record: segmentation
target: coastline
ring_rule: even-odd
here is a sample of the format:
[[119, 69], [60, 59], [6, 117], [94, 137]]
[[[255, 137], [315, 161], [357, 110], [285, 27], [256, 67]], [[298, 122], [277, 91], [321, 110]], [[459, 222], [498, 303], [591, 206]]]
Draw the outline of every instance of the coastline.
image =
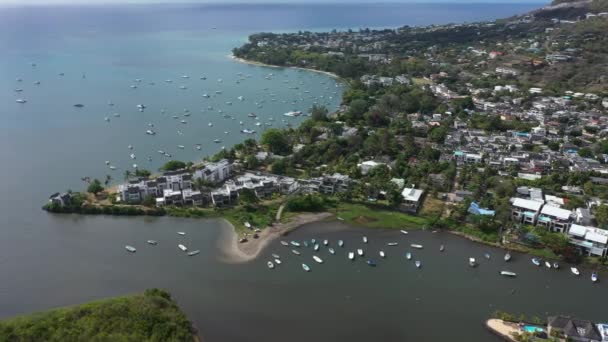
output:
[[323, 74], [327, 76], [331, 77], [340, 81], [343, 81], [343, 78], [336, 74], [331, 72], [308, 68], [292, 66], [282, 66], [267, 64], [255, 61], [253, 61], [237, 57], [231, 54], [232, 55], [228, 55], [229, 58], [237, 62], [252, 65], [273, 68], [286, 68], [298, 70], [302, 70], [312, 72]]
[[286, 235], [290, 232], [304, 225], [324, 220], [333, 216], [333, 214], [328, 212], [323, 212], [319, 213], [301, 213], [291, 219], [286, 223], [276, 223], [262, 230], [257, 239], [250, 239], [245, 243], [239, 243], [239, 236], [234, 226], [228, 220], [221, 218], [224, 224], [222, 236], [219, 240], [219, 247], [223, 254], [221, 260], [228, 263], [244, 263], [255, 260], [268, 244], [280, 237]]

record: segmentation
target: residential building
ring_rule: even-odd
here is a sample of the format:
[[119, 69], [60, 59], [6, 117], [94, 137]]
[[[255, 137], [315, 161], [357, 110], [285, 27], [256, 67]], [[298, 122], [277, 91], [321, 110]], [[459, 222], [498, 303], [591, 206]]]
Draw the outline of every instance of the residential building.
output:
[[564, 338], [570, 341], [583, 342], [602, 342], [602, 337], [593, 322], [585, 320], [573, 319], [563, 316], [554, 316], [548, 318], [548, 335], [551, 336], [556, 332]]
[[405, 187], [402, 192], [403, 201], [401, 205], [401, 208], [407, 211], [416, 212], [421, 204], [422, 202], [422, 197], [425, 190]]
[[512, 206], [512, 218], [514, 221], [526, 224], [534, 225], [537, 219], [541, 208], [544, 203], [541, 202], [519, 198], [511, 198]]
[[572, 211], [564, 209], [554, 206], [547, 204], [543, 206], [537, 219], [537, 224], [543, 226], [552, 231], [564, 233], [567, 232], [570, 226], [572, 217]]
[[599, 229], [594, 227], [584, 226], [576, 224], [572, 224], [567, 234], [572, 244], [580, 248], [580, 249], [584, 254], [592, 256], [607, 256], [608, 246], [608, 230]]

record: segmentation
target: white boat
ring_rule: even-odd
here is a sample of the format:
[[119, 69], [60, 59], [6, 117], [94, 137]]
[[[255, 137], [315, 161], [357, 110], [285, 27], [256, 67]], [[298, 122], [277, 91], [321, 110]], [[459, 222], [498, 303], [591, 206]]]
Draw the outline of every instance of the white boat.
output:
[[200, 250], [193, 250], [195, 251], [188, 252], [187, 255], [190, 256], [194, 256], [200, 253]]
[[544, 263], [547, 268], [552, 268], [552, 266], [550, 262], [549, 261], [545, 261]]
[[406, 258], [407, 260], [411, 260], [412, 256], [413, 255], [409, 252], [406, 253]]
[[329, 253], [333, 255], [334, 253], [335, 255], [335, 250], [332, 248], [328, 248]]
[[186, 233], [181, 231], [178, 231], [177, 234], [182, 236], [186, 235]]
[[423, 246], [419, 244], [411, 244], [411, 246], [412, 248], [421, 249], [423, 248]]
[[344, 245], [344, 244], [343, 240], [339, 240], [338, 242], [338, 246], [341, 247], [345, 246]]
[[178, 149], [185, 149], [185, 146], [183, 145], [178, 145], [178, 147], [177, 145]]
[[280, 265], [282, 263], [280, 259], [274, 259], [275, 264]]
[[405, 235], [406, 235], [410, 234], [405, 230], [400, 230], [401, 233]]
[[444, 245], [441, 245], [439, 249], [440, 252], [443, 252], [445, 249]]
[[363, 243], [367, 243], [368, 241], [367, 237], [365, 236], [363, 236], [362, 239]]
[[152, 130], [146, 130], [146, 134], [151, 135], [155, 135], [156, 133]]
[[310, 267], [308, 265], [304, 264], [302, 264], [302, 269], [303, 267], [304, 271], [308, 272], [310, 271]]
[[319, 245], [317, 244], [315, 244], [313, 248], [316, 252], [317, 251], [319, 250]]
[[500, 274], [504, 276], [513, 277], [517, 276], [516, 275], [516, 273], [509, 271], [501, 271]]
[[396, 242], [390, 242], [386, 244], [389, 246], [396, 246], [399, 244]]
[[511, 258], [511, 254], [507, 252], [504, 257], [504, 261], [506, 262], [510, 261], [512, 257]]
[[540, 266], [541, 264], [541, 262], [539, 258], [532, 258], [532, 263], [537, 266]]
[[299, 247], [301, 246], [299, 242], [293, 241], [291, 241], [290, 244], [295, 247]]
[[300, 255], [300, 252], [296, 250], [292, 250], [292, 253], [296, 255]]
[[592, 283], [593, 282], [597, 282], [599, 278], [598, 279], [598, 274], [595, 272], [593, 272], [591, 276]]
[[243, 129], [242, 128], [241, 133], [246, 134], [255, 134], [256, 132], [255, 130]]
[[359, 256], [363, 256], [364, 254], [363, 250], [361, 249], [357, 249], [357, 253]]
[[135, 253], [136, 251], [137, 250], [133, 247], [129, 245], [126, 245], [125, 247], [127, 251], [132, 252], [130, 253]]
[[315, 255], [313, 255], [313, 258], [316, 262], [321, 264], [322, 262], [323, 264], [323, 260], [319, 257]]
[[136, 158], [135, 154], [131, 153], [133, 154], [130, 154], [130, 158], [132, 159], [136, 159]]
[[220, 139], [216, 139], [215, 138], [214, 143], [221, 143], [221, 140]]
[[324, 245], [327, 246], [328, 246], [329, 242], [326, 238], [323, 242]]
[[284, 246], [288, 246], [289, 244], [285, 241], [281, 241], [280, 243]]
[[471, 257], [470, 259], [469, 257], [469, 264], [471, 267], [475, 267], [477, 266], [476, 259]]
[[17, 99], [16, 102], [22, 104], [26, 103], [28, 101], [24, 99]]
[[381, 250], [380, 252], [379, 250], [379, 253], [380, 257], [385, 258], [386, 257], [385, 252]]
[[417, 268], [421, 268], [422, 264], [422, 262], [417, 260], [416, 262], [415, 260], [415, 264]]
[[580, 273], [579, 270], [575, 267], [571, 267], [571, 272], [575, 275], [577, 276], [581, 274]]
[[350, 252], [348, 253], [348, 257], [350, 260], [354, 260], [355, 256], [356, 255], [352, 252]]
[[267, 267], [270, 269], [274, 269], [275, 265], [274, 267], [274, 264], [270, 261], [267, 262]]
[[178, 244], [178, 248], [183, 251], [185, 251], [183, 252], [187, 251], [187, 247], [182, 244]]
[[280, 256], [278, 254], [274, 254], [273, 252], [272, 257], [276, 259], [280, 259]]
[[151, 245], [157, 245], [157, 241], [153, 240], [147, 240], [147, 243]]

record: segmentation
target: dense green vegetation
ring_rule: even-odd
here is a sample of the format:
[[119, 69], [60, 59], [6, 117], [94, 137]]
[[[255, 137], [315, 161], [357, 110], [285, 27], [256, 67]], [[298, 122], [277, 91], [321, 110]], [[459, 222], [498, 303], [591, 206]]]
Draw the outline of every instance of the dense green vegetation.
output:
[[161, 168], [161, 170], [166, 171], [173, 171], [181, 169], [183, 169], [186, 167], [186, 163], [181, 161], [173, 160], [166, 162]]
[[47, 342], [84, 341], [156, 341], [160, 342], [177, 341], [192, 341], [195, 333], [191, 323], [177, 305], [168, 292], [156, 289], [144, 291], [144, 294], [108, 299], [14, 318], [0, 322], [0, 340], [8, 342], [28, 342], [43, 341]]

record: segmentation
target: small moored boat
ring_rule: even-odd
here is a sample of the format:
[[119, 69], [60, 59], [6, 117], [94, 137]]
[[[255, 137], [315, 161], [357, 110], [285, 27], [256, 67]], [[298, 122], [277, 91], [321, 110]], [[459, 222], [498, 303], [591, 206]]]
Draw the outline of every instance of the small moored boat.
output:
[[423, 246], [419, 244], [411, 244], [411, 246], [412, 248], [421, 249], [423, 248]]
[[379, 250], [379, 253], [380, 257], [385, 258], [386, 257], [385, 252], [381, 250], [380, 252]]
[[323, 242], [324, 245], [327, 246], [328, 246], [329, 242], [326, 238]]
[[136, 251], [137, 250], [133, 247], [129, 245], [126, 245], [125, 247], [127, 251], [132, 252], [130, 253], [135, 253]]
[[183, 251], [185, 251], [183, 252], [187, 251], [187, 247], [182, 244], [178, 244], [178, 248]]
[[187, 255], [190, 256], [194, 256], [200, 253], [200, 250], [193, 250], [195, 251], [188, 252]]
[[363, 243], [367, 243], [368, 241], [367, 237], [365, 236], [363, 236], [362, 239]]
[[375, 261], [370, 259], [371, 260], [367, 260], [367, 264], [372, 267], [375, 267], [376, 266], [376, 262]]
[[361, 249], [357, 249], [357, 253], [359, 256], [363, 256], [364, 254], [363, 250]]
[[581, 274], [580, 273], [579, 270], [575, 267], [571, 267], [571, 272], [575, 275], [577, 276]]
[[490, 258], [490, 254], [486, 253], [485, 252], [484, 257], [489, 260]]
[[416, 262], [415, 260], [415, 265], [417, 268], [421, 268], [422, 264], [422, 262], [417, 260]]
[[553, 263], [553, 268], [558, 269], [559, 269], [559, 264], [556, 262]]
[[350, 260], [354, 260], [355, 255], [354, 252], [350, 252], [348, 253], [348, 257]]
[[313, 258], [316, 262], [321, 264], [322, 262], [323, 264], [323, 260], [319, 257], [315, 255], [313, 255]]
[[301, 246], [299, 242], [293, 241], [291, 241], [290, 244], [295, 247], [299, 247]]
[[396, 246], [399, 244], [396, 242], [390, 242], [386, 244], [389, 246]]
[[550, 262], [549, 261], [545, 261], [544, 263], [547, 268], [552, 268], [552, 266]]
[[444, 245], [441, 245], [439, 249], [440, 252], [443, 252], [445, 249]]
[[469, 262], [469, 266], [474, 267], [476, 267], [477, 266], [476, 259], [471, 257], [468, 262]]
[[413, 255], [409, 252], [406, 253], [406, 258], [407, 260], [411, 260], [412, 256]]
[[332, 248], [328, 248], [329, 253], [333, 255], [334, 253], [335, 255], [335, 250]]
[[315, 244], [313, 248], [316, 252], [317, 251], [319, 250], [319, 244]]
[[288, 246], [289, 244], [289, 243], [285, 241], [281, 241], [280, 243], [284, 246]]
[[270, 269], [274, 269], [275, 265], [274, 267], [274, 264], [270, 261], [267, 262], [267, 267]]
[[304, 264], [302, 264], [302, 269], [303, 267], [304, 271], [308, 272], [310, 271], [310, 267], [308, 265]]
[[274, 259], [275, 264], [280, 265], [282, 262], [280, 259]]
[[176, 233], [180, 235], [183, 236], [187, 234], [184, 232], [179, 231], [179, 232]]
[[401, 233], [405, 235], [410, 234], [405, 230], [400, 230]]
[[147, 240], [147, 243], [151, 245], [157, 245], [157, 241], [153, 240]]
[[507, 252], [504, 257], [504, 261], [507, 262], [511, 260], [511, 254]]
[[599, 278], [598, 279], [598, 275], [597, 272], [593, 272], [591, 276], [592, 283], [593, 282], [597, 282]]
[[504, 276], [513, 277], [517, 276], [516, 275], [516, 273], [509, 271], [501, 271], [500, 274]]
[[272, 257], [276, 259], [280, 259], [280, 256], [278, 254], [274, 254], [273, 252]]
[[338, 242], [338, 246], [341, 247], [345, 246], [344, 245], [344, 241], [343, 240], [339, 240]]
[[300, 252], [296, 250], [292, 250], [292, 253], [296, 255], [300, 255], [301, 253]]
[[541, 262], [539, 258], [532, 258], [532, 263], [537, 266], [540, 266], [541, 264]]

